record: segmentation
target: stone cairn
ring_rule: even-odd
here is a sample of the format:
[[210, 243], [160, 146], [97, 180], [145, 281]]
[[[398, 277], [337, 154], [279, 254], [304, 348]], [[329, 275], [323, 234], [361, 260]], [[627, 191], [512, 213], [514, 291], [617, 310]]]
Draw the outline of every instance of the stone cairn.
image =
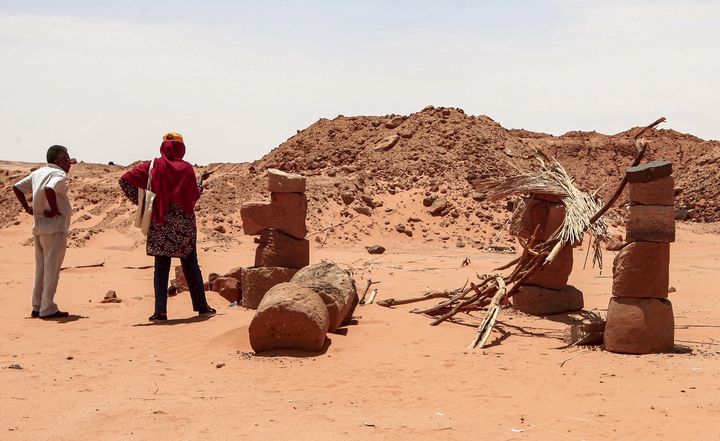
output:
[[629, 190], [629, 216], [626, 228], [626, 243], [614, 259], [612, 296], [608, 307], [604, 340], [605, 349], [616, 353], [642, 354], [672, 351], [674, 346], [674, 319], [671, 301], [667, 299], [669, 288], [669, 248], [675, 237], [674, 180], [672, 176], [672, 164], [663, 160], [655, 160], [648, 163], [628, 168], [626, 172]]
[[310, 266], [310, 244], [306, 238], [307, 232], [305, 221], [307, 213], [307, 200], [305, 196], [305, 177], [269, 168], [268, 173], [268, 188], [270, 192], [270, 203], [248, 202], [239, 209], [245, 234], [259, 236], [254, 267], [241, 269], [242, 306], [257, 310], [249, 326], [250, 344], [257, 353], [277, 349], [292, 349], [317, 352], [324, 347], [327, 333], [336, 331], [338, 327], [349, 323], [358, 301], [357, 289], [351, 274], [333, 263], [325, 262]]
[[[533, 274], [512, 298], [513, 307], [522, 312], [533, 315], [547, 315], [571, 311], [581, 310], [584, 305], [582, 292], [567, 283], [573, 267], [573, 251], [572, 246], [568, 245], [562, 249], [551, 263]], [[529, 197], [523, 199], [524, 209], [520, 207], [511, 222], [510, 233], [515, 236], [526, 241], [531, 239], [537, 227], [536, 242], [548, 240], [553, 233], [563, 224], [565, 213], [565, 208], [559, 197], [547, 194], [532, 193]]]
[[271, 193], [271, 203], [252, 202], [243, 204], [241, 208], [241, 217], [245, 235], [259, 236], [255, 256], [254, 267], [243, 268], [241, 276], [242, 306], [252, 309], [257, 309], [268, 290], [278, 284], [290, 281], [300, 268], [306, 267], [309, 263], [309, 241], [305, 239], [307, 232], [306, 225], [307, 203], [305, 192], [306, 180], [302, 175], [286, 173], [275, 169], [268, 169], [268, 189]]

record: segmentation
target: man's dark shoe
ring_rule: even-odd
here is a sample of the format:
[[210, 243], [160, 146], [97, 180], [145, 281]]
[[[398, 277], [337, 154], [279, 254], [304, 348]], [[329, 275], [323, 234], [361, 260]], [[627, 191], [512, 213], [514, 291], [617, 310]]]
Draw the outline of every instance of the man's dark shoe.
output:
[[212, 316], [216, 315], [217, 311], [213, 308], [208, 306], [207, 309], [198, 313], [199, 316]]
[[65, 318], [69, 317], [69, 313], [67, 312], [62, 311], [58, 311], [54, 313], [46, 316], [38, 316], [42, 319], [50, 319], [61, 318]]
[[149, 317], [149, 321], [154, 322], [168, 321], [167, 320], [167, 313], [156, 313]]
[[31, 317], [35, 318], [39, 318], [40, 316], [39, 311], [33, 310], [32, 309], [31, 316]]

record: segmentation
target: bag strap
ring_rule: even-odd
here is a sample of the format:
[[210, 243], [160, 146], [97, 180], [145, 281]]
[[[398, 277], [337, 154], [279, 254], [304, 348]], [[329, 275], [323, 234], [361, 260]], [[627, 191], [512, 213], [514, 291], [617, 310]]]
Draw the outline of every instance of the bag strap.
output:
[[151, 191], [152, 171], [154, 164], [154, 159], [153, 159], [150, 164], [148, 171], [148, 179], [147, 183], [146, 188], [147, 191]]

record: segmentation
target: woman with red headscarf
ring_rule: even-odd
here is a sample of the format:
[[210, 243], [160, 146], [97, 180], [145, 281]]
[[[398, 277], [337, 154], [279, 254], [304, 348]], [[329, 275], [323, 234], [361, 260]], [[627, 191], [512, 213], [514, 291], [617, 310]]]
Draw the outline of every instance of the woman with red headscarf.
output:
[[[156, 195], [153, 206], [151, 222], [147, 235], [147, 254], [155, 257], [154, 274], [155, 309], [150, 321], [167, 321], [167, 291], [172, 257], [180, 258], [184, 274], [187, 281], [194, 310], [201, 315], [214, 315], [216, 311], [207, 304], [202, 277], [197, 258], [196, 242], [197, 230], [194, 209], [202, 190], [202, 182], [210, 173], [205, 171], [197, 182], [192, 165], [182, 159], [185, 154], [185, 146], [182, 136], [176, 133], [169, 133], [164, 136], [160, 149], [161, 157], [153, 160], [152, 167], [151, 189]], [[151, 162], [145, 161], [123, 174], [119, 183], [126, 196], [134, 203], [138, 204], [138, 188], [146, 189]]]

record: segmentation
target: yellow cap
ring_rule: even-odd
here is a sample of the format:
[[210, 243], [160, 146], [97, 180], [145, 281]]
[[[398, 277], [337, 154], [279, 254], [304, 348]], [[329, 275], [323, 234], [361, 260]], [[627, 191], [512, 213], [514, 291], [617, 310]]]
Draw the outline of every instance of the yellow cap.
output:
[[164, 141], [175, 141], [179, 142], [184, 143], [184, 141], [182, 135], [178, 133], [173, 132], [169, 132], [164, 135], [163, 138]]

